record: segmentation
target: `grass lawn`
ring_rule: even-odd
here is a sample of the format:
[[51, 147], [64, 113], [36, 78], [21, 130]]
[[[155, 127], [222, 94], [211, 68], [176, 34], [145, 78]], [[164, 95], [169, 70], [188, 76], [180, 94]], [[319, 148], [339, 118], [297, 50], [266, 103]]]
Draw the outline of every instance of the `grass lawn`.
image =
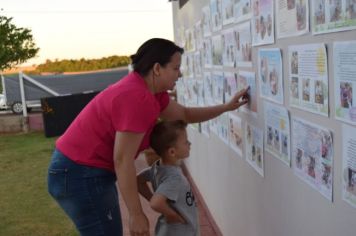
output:
[[47, 191], [47, 169], [51, 154], [53, 150], [55, 138], [46, 138], [43, 133], [30, 133], [28, 134], [12, 134], [0, 135], [0, 231], [0, 235], [13, 236], [29, 236], [33, 235], [40, 236], [44, 236], [61, 235], [65, 236], [78, 235], [75, 230], [74, 226], [50, 196]]

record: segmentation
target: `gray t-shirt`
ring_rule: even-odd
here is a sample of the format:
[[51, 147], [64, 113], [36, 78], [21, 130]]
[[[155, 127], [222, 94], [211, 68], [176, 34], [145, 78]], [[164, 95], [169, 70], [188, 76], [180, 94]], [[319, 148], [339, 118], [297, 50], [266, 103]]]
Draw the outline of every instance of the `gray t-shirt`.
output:
[[187, 224], [183, 224], [179, 223], [175, 224], [168, 224], [162, 214], [158, 219], [155, 230], [155, 236], [182, 236], [180, 235], [188, 236], [195, 236], [199, 235], [198, 212], [194, 196], [188, 181], [184, 175], [180, 166], [165, 165], [161, 165], [159, 159], [150, 167], [146, 169], [141, 173], [147, 181], [151, 182], [155, 192], [163, 195], [169, 199], [168, 204], [174, 209], [186, 220]]

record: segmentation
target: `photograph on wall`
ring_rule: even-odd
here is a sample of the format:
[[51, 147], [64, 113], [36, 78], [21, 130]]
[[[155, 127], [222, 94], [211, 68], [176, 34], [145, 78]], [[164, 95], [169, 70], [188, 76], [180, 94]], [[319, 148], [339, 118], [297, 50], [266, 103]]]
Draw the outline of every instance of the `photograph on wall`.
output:
[[198, 91], [195, 79], [185, 79], [184, 83], [186, 87], [186, 91], [187, 93], [185, 97], [185, 100], [186, 106], [191, 107], [196, 107], [198, 104]]
[[194, 77], [193, 62], [194, 58], [194, 54], [192, 53], [185, 53], [182, 55], [181, 64], [181, 69], [182, 77], [186, 79], [191, 79]]
[[217, 134], [220, 139], [227, 145], [229, 145], [229, 117], [228, 113], [224, 112], [226, 113], [224, 113], [217, 117], [217, 123], [218, 121], [217, 128]]
[[201, 52], [199, 51], [195, 51], [193, 54], [193, 72], [196, 79], [198, 79], [202, 77], [202, 59]]
[[342, 166], [343, 182], [343, 186], [342, 191], [343, 199], [351, 205], [356, 208], [356, 147], [356, 128], [348, 125], [343, 125], [342, 128], [343, 138], [342, 143], [343, 145], [342, 150], [343, 168]]
[[200, 127], [200, 123], [192, 123], [188, 124], [188, 127], [193, 130], [197, 132], [201, 133]]
[[235, 0], [222, 0], [222, 17], [223, 25], [225, 25], [230, 24], [234, 22], [234, 5], [233, 1]]
[[206, 37], [210, 36], [211, 34], [211, 16], [210, 5], [209, 5], [202, 7], [202, 16], [201, 20], [203, 32], [203, 36]]
[[249, 21], [236, 25], [233, 29], [234, 38], [235, 42], [235, 47], [236, 53], [235, 51], [236, 59], [236, 67], [252, 67], [252, 41], [250, 27], [250, 21]]
[[288, 110], [284, 107], [275, 105], [272, 103], [264, 102], [264, 114], [265, 126], [264, 128], [266, 145], [265, 146], [266, 151], [270, 153], [276, 158], [280, 160], [290, 168], [290, 161], [291, 157], [290, 152], [290, 126], [289, 115]]
[[222, 35], [219, 34], [219, 35], [212, 36], [212, 58], [213, 66], [216, 68], [222, 68], [223, 62], [223, 44]]
[[292, 120], [292, 124], [291, 128], [292, 132], [292, 158], [293, 162], [292, 166], [295, 174], [301, 179], [319, 192], [330, 201], [332, 201], [333, 183], [333, 160], [334, 156], [332, 135], [330, 131], [327, 129], [318, 125], [308, 122], [299, 118], [294, 117]]
[[212, 133], [216, 135], [216, 136], [220, 136], [218, 134], [218, 129], [219, 121], [218, 117], [215, 118], [208, 121], [209, 122], [210, 134]]
[[185, 46], [184, 48], [185, 52], [191, 52], [195, 51], [196, 47], [195, 40], [194, 28], [189, 28], [191, 29], [186, 29], [185, 34]]
[[258, 50], [258, 68], [260, 92], [261, 97], [275, 102], [279, 104], [284, 104], [283, 80], [282, 63], [281, 52], [279, 48], [271, 48], [269, 49], [262, 49]]
[[328, 84], [328, 79], [327, 58], [326, 49], [324, 44], [306, 44], [300, 45], [289, 46], [288, 51], [288, 56], [289, 58], [288, 63], [290, 87], [290, 105], [297, 108], [324, 116], [329, 116], [329, 104], [328, 99], [329, 95]]
[[226, 83], [225, 94], [225, 102], [227, 102], [231, 100], [232, 96], [233, 96], [238, 92], [237, 87], [238, 76], [236, 72], [224, 72], [224, 79]]
[[197, 91], [197, 106], [200, 107], [204, 107], [205, 105], [205, 101], [204, 86], [203, 81], [202, 79], [198, 79], [194, 81], [196, 81], [196, 87], [195, 87]]
[[207, 105], [211, 105], [215, 104], [213, 97], [213, 80], [211, 72], [206, 72], [206, 70], [203, 74], [203, 79], [204, 95], [204, 99], [205, 99], [204, 103]]
[[223, 64], [225, 67], [229, 67], [233, 68], [235, 63], [236, 57], [235, 52], [236, 54], [235, 47], [235, 43], [234, 32], [232, 28], [231, 28], [221, 32], [222, 44], [223, 44], [222, 49], [223, 47], [223, 52], [222, 56]]
[[320, 34], [334, 32], [356, 29], [356, 0], [312, 0], [311, 3], [312, 19], [311, 23], [312, 27], [312, 34]]
[[203, 39], [203, 44], [202, 51], [203, 57], [202, 55], [203, 63], [204, 67], [207, 68], [211, 68], [213, 63], [212, 60], [212, 42], [210, 37], [208, 38]]
[[205, 137], [209, 138], [210, 136], [210, 129], [209, 122], [207, 121], [203, 122], [200, 123], [201, 127], [201, 132]]
[[241, 118], [233, 113], [229, 113], [229, 144], [232, 150], [234, 150], [239, 157], [242, 157], [243, 141], [242, 125], [242, 121]]
[[252, 41], [252, 45], [254, 46], [270, 44], [274, 44], [274, 19], [273, 0], [251, 0], [252, 8], [252, 18], [251, 23]]
[[194, 25], [194, 36], [195, 40], [196, 50], [198, 50], [202, 49], [203, 45], [203, 38], [204, 40], [203, 31], [202, 24], [200, 20]]
[[222, 29], [222, 0], [210, 0], [211, 21], [212, 31], [214, 32], [218, 31]]
[[224, 72], [220, 72], [214, 71], [212, 74], [213, 92], [213, 100], [215, 104], [220, 104], [224, 103], [225, 84], [223, 73]]
[[238, 78], [238, 90], [240, 90], [249, 87], [249, 93], [248, 91], [249, 97], [249, 102], [245, 105], [240, 108], [238, 108], [242, 111], [246, 112], [254, 116], [257, 116], [257, 95], [256, 80], [255, 73], [253, 72], [243, 71], [239, 71]]
[[276, 5], [276, 24], [277, 38], [281, 38], [297, 36], [305, 34], [309, 32], [309, 0], [277, 0]]
[[251, 7], [251, 0], [234, 0], [234, 15], [235, 21], [236, 23], [241, 22], [246, 20], [251, 19], [252, 14]]
[[335, 114], [335, 118], [342, 121], [355, 125], [356, 125], [356, 103], [355, 105], [356, 98], [355, 94], [356, 90], [356, 41], [346, 41], [342, 42], [334, 42], [333, 46], [334, 70], [334, 80]]
[[263, 139], [263, 130], [258, 127], [251, 124], [247, 122], [245, 125], [244, 136], [245, 147], [245, 151], [246, 159], [250, 166], [255, 170], [263, 177], [264, 177], [264, 160]]
[[179, 79], [176, 83], [177, 98], [177, 102], [182, 105], [185, 106], [185, 95], [187, 94], [186, 89], [184, 82], [184, 79], [183, 78], [179, 78]]

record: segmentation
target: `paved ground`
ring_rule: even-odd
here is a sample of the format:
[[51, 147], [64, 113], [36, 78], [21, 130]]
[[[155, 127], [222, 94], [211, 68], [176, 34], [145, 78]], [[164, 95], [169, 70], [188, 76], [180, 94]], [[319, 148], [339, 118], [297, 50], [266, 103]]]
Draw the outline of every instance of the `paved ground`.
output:
[[[201, 236], [214, 236], [219, 235], [219, 234], [215, 232], [213, 225], [210, 221], [207, 213], [202, 205], [201, 200], [198, 195], [199, 194], [195, 194], [198, 205], [199, 215], [200, 226]], [[144, 198], [141, 198], [141, 200], [144, 210], [146, 214], [149, 219], [150, 225], [150, 231], [152, 236], [154, 235], [153, 231], [158, 214], [151, 209], [147, 202]], [[128, 213], [125, 205], [122, 199], [120, 198], [121, 211], [125, 236], [129, 236], [128, 221]], [[142, 156], [140, 156], [136, 161], [136, 165], [137, 171], [141, 170], [147, 166], [146, 162]]]

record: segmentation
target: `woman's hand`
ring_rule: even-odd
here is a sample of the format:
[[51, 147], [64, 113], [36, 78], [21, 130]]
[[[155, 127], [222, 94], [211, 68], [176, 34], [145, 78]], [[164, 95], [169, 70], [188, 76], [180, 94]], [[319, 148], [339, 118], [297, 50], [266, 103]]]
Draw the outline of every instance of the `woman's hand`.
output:
[[241, 90], [234, 95], [234, 96], [230, 101], [225, 104], [226, 106], [227, 111], [230, 111], [238, 109], [241, 106], [247, 103], [248, 103], [249, 99], [249, 91], [250, 87], [249, 86], [246, 88]]
[[145, 214], [143, 212], [142, 214], [130, 215], [129, 223], [129, 227], [131, 236], [149, 236], [149, 222]]

